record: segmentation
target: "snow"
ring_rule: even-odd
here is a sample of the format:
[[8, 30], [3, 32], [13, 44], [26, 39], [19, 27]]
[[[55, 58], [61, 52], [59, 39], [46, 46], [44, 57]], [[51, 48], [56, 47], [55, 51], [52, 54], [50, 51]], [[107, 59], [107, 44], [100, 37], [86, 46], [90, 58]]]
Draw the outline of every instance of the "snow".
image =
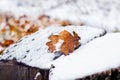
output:
[[41, 74], [40, 72], [37, 72], [34, 78], [34, 80], [37, 80], [38, 76], [42, 75]]
[[27, 7], [19, 6], [15, 5], [17, 4], [17, 1], [16, 0], [10, 1], [12, 0], [1, 0], [0, 3], [0, 13], [5, 13], [14, 14], [15, 17], [21, 16], [25, 14], [28, 16], [33, 16], [31, 17], [35, 18], [41, 14], [39, 13], [43, 13], [42, 12], [39, 8], [40, 7]]
[[56, 68], [52, 68], [50, 72], [49, 79], [52, 80], [71, 80], [84, 77], [89, 75], [104, 71], [114, 68], [116, 68], [120, 66], [120, 52], [119, 54], [120, 50], [119, 48], [120, 46], [120, 33], [109, 33], [105, 35], [105, 36], [97, 38], [98, 39], [95, 39], [89, 43], [85, 45], [84, 45], [75, 51], [71, 55], [67, 56], [63, 56], [56, 60], [51, 63]]
[[55, 45], [56, 50], [53, 52], [60, 51], [61, 46], [63, 43], [65, 41], [60, 39]]
[[47, 47], [46, 42], [50, 41], [49, 40], [48, 37], [52, 34], [57, 34], [64, 30], [66, 30], [72, 33], [74, 30], [81, 38], [80, 43], [83, 45], [90, 41], [96, 37], [98, 37], [105, 34], [105, 31], [101, 29], [94, 28], [86, 26], [72, 26], [60, 27], [56, 26], [52, 26], [50, 27], [49, 27], [43, 30], [42, 29], [33, 34], [29, 36], [27, 36], [21, 39], [18, 43], [14, 44], [9, 47], [4, 51], [2, 56], [0, 57], [0, 61], [1, 59], [6, 60], [10, 60], [14, 58], [16, 58], [17, 61], [33, 67], [36, 67], [46, 69], [50, 68], [51, 64], [50, 64], [57, 55], [58, 57], [58, 54], [54, 54], [49, 52], [48, 49], [48, 45]]
[[70, 1], [70, 3], [62, 5], [56, 8], [51, 10], [48, 12], [45, 13], [53, 18], [57, 18], [63, 20], [68, 20], [72, 22], [76, 22], [77, 23], [82, 22], [86, 25], [89, 25], [90, 26], [102, 28], [108, 31], [109, 32], [113, 32], [117, 31], [115, 30], [120, 31], [120, 26], [119, 28], [120, 22], [120, 18], [119, 13], [120, 15], [120, 9], [119, 4], [120, 6], [120, 1], [118, 0], [90, 0], [92, 1], [86, 0], [74, 0]]
[[67, 2], [69, 0], [36, 0], [38, 1], [32, 0], [11, 0], [13, 1], [9, 0], [0, 0], [0, 13], [2, 13], [6, 12], [14, 14], [16, 17], [26, 14], [28, 16], [32, 16], [34, 18], [38, 17], [40, 15], [44, 14], [44, 12], [50, 12], [48, 11], [55, 7], [60, 6], [62, 4]]

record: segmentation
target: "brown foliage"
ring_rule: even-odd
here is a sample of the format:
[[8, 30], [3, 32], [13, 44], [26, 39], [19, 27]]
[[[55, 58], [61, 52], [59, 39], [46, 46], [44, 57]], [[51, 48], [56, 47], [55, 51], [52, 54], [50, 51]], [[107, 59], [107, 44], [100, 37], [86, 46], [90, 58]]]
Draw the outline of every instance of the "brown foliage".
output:
[[75, 50], [75, 48], [77, 48], [80, 44], [79, 39], [81, 38], [76, 34], [78, 33], [73, 32], [73, 35], [67, 31], [65, 30], [61, 32], [60, 31], [59, 35], [53, 35], [49, 36], [49, 39], [52, 40], [46, 43], [46, 45], [50, 48], [48, 49], [50, 52], [54, 52], [56, 50], [55, 45], [59, 40], [63, 40], [64, 41], [60, 48], [61, 48], [61, 51], [59, 51], [65, 55], [67, 55]]

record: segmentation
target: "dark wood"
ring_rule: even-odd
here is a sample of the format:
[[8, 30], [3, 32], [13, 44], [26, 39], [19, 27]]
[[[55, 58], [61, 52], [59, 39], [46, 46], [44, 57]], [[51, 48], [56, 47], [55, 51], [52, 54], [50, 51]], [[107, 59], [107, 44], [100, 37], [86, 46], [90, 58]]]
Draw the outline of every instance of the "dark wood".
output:
[[48, 78], [49, 70], [44, 70], [40, 69], [27, 66], [19, 64], [17, 64], [13, 62], [9, 61], [11, 62], [0, 62], [0, 80], [34, 80], [34, 76], [35, 77], [37, 72], [40, 72], [41, 74], [42, 75], [38, 76], [37, 80], [48, 80]]
[[28, 71], [27, 67], [17, 66], [19, 65], [7, 64], [1, 63], [0, 66], [0, 80], [29, 80], [27, 79], [28, 75]]
[[75, 80], [120, 80], [120, 67], [117, 68], [113, 69], [105, 71], [105, 72], [98, 73], [88, 76], [87, 76], [83, 78], [79, 78]]

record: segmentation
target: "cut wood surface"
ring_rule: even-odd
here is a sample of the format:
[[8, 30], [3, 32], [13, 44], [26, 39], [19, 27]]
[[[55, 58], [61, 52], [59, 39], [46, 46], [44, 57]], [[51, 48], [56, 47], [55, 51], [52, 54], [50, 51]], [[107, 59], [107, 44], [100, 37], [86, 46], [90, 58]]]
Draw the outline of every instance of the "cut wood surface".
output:
[[[49, 70], [43, 70], [36, 68], [34, 68], [26, 66], [16, 63], [9, 61], [11, 62], [0, 62], [0, 80], [48, 80], [48, 78]], [[40, 75], [36, 78], [38, 79], [34, 79], [36, 75], [39, 71], [40, 73]]]

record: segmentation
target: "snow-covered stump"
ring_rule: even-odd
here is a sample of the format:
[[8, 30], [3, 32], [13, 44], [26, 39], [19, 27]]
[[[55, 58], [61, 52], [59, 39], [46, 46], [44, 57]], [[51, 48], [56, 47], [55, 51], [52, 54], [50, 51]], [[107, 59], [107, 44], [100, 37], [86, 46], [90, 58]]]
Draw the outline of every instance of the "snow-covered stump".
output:
[[[85, 45], [81, 47], [72, 53], [75, 53], [65, 57], [64, 56], [52, 62], [52, 63], [54, 67], [50, 69], [49, 79], [52, 80], [73, 80], [77, 78], [85, 80], [119, 80], [120, 78], [120, 48], [119, 50], [120, 44], [120, 33], [109, 33], [104, 36], [96, 39], [95, 39], [92, 41]], [[62, 74], [62, 78], [61, 76]]]
[[29, 67], [23, 64], [17, 63], [18, 62], [11, 60], [13, 61], [1, 61], [0, 64], [0, 80], [48, 80], [49, 70], [47, 69], [43, 69], [45, 70], [32, 67]]
[[[80, 47], [79, 47], [69, 54], [70, 55], [72, 55], [73, 52], [77, 50], [84, 45], [85, 45], [92, 40], [98, 37], [102, 36], [106, 34], [105, 30], [100, 29], [96, 28], [94, 28], [86, 26], [68, 26], [64, 27], [52, 26], [54, 27], [49, 27], [43, 30], [40, 30], [33, 34], [29, 36], [27, 36], [23, 38], [15, 44], [12, 45], [6, 49], [3, 53], [4, 54], [0, 56], [0, 60], [5, 61], [10, 61], [14, 59], [15, 59], [16, 63], [17, 61], [17, 65], [14, 65], [15, 67], [18, 66], [18, 67], [22, 64], [26, 65], [27, 66], [20, 67], [21, 69], [25, 67], [26, 68], [26, 72], [22, 71], [24, 70], [20, 70], [21, 72], [19, 73], [19, 67], [18, 69], [17, 67], [16, 69], [13, 66], [12, 70], [16, 70], [16, 72], [18, 71], [16, 74], [24, 73], [25, 73], [30, 76], [33, 76], [28, 79], [28, 80], [32, 79], [37, 79], [36, 76], [37, 78], [40, 74], [42, 76], [42, 80], [48, 80], [49, 70], [50, 69], [51, 69], [52, 62], [57, 60], [63, 57], [67, 57], [64, 55], [59, 55], [55, 53], [50, 53], [52, 52], [48, 51], [48, 45], [47, 47], [46, 43], [51, 40], [47, 39], [52, 35], [59, 35], [59, 33], [65, 30], [69, 32], [72, 35], [73, 39], [76, 35], [72, 32], [75, 32], [81, 39], [79, 41], [81, 45]], [[6, 67], [5, 68], [4, 70], [8, 68]], [[28, 72], [31, 70], [31, 73]], [[12, 74], [10, 71], [9, 74]], [[7, 66], [6, 64], [5, 64], [4, 62], [5, 66]], [[18, 64], [19, 62], [20, 64], [19, 66]], [[14, 75], [15, 77], [13, 78], [16, 78], [16, 76]], [[57, 59], [54, 58], [58, 57], [57, 58]], [[4, 74], [2, 73], [0, 73], [0, 74]], [[5, 74], [7, 74], [6, 72]], [[27, 80], [26, 78], [25, 79]]]
[[50, 27], [43, 30], [40, 30], [33, 34], [29, 36], [27, 36], [23, 38], [15, 44], [14, 44], [9, 47], [4, 51], [2, 57], [1, 55], [0, 60], [12, 60], [14, 57], [17, 61], [18, 62], [23, 63], [29, 66], [34, 67], [40, 68], [43, 69], [49, 69], [51, 66], [51, 62], [54, 61], [54, 58], [59, 55], [57, 54], [55, 54], [48, 51], [48, 46], [45, 44], [49, 41], [48, 37], [51, 35], [56, 35], [62, 31], [66, 30], [72, 34], [73, 36], [73, 31], [77, 33], [81, 38], [82, 39], [78, 41], [81, 43], [81, 46], [87, 44], [87, 43], [95, 38], [105, 35], [105, 31], [101, 29], [89, 27], [87, 26], [68, 26], [64, 27], [52, 26], [54, 27]]

